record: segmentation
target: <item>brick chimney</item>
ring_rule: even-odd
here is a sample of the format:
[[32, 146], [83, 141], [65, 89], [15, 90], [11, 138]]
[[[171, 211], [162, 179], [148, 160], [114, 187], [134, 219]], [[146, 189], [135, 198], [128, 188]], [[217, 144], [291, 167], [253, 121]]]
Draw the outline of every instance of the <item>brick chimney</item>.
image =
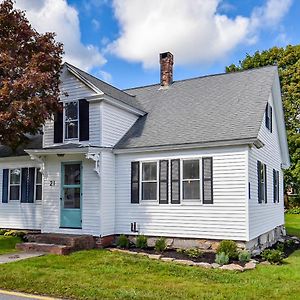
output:
[[173, 83], [173, 57], [172, 53], [168, 52], [165, 52], [160, 54], [160, 65], [161, 69], [160, 74], [160, 80], [161, 86], [166, 87]]

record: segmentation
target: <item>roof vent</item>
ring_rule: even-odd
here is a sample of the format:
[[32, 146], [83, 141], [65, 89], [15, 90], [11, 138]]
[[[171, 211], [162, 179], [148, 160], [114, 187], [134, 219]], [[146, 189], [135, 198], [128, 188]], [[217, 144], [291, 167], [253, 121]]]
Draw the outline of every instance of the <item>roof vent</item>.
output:
[[161, 86], [166, 87], [173, 83], [173, 66], [174, 60], [173, 62], [173, 57], [172, 53], [168, 52], [165, 52], [160, 54], [160, 69], [161, 67], [160, 74], [160, 80]]

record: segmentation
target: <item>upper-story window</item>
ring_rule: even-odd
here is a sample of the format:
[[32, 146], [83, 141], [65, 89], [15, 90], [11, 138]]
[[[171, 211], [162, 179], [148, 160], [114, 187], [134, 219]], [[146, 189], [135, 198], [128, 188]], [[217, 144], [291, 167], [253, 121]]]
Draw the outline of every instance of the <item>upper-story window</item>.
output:
[[265, 121], [267, 129], [271, 132], [272, 132], [272, 106], [268, 103], [266, 107], [265, 116]]
[[65, 125], [65, 139], [77, 139], [79, 135], [78, 133], [79, 129], [79, 118], [78, 103], [79, 102], [75, 101], [73, 102], [69, 102], [65, 104], [65, 121], [64, 119]]

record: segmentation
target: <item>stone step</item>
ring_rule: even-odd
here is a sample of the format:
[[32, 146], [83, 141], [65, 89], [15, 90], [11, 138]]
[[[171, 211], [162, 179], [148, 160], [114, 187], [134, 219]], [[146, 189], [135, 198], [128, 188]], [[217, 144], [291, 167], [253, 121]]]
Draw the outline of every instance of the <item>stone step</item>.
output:
[[91, 249], [95, 247], [95, 241], [92, 235], [81, 235], [61, 234], [47, 233], [44, 233], [40, 234], [30, 234], [26, 235], [26, 238], [28, 242], [44, 244], [48, 244], [63, 245], [71, 247], [74, 250], [82, 250]]
[[60, 255], [66, 255], [70, 254], [73, 250], [73, 248], [69, 246], [65, 245], [51, 244], [31, 242], [25, 242], [27, 243], [22, 243], [16, 244], [16, 249], [27, 252], [42, 252]]

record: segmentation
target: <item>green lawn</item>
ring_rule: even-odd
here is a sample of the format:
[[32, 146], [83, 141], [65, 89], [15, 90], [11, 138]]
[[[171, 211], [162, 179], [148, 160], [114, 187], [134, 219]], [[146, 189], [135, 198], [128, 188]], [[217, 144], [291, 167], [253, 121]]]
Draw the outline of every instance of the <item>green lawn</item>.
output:
[[[8, 264], [0, 266], [0, 288], [74, 299], [210, 299], [300, 299], [300, 250], [295, 252], [280, 266], [269, 266], [259, 265], [256, 270], [240, 273], [217, 270], [208, 270], [195, 267], [182, 266], [171, 263], [156, 261], [143, 257], [110, 252], [106, 250], [80, 251], [69, 256], [57, 256], [51, 255]], [[287, 216], [287, 225], [288, 231], [300, 234], [299, 222], [300, 216]]]
[[294, 235], [300, 237], [300, 215], [294, 214], [287, 214], [286, 213], [285, 218], [287, 233], [290, 235]]
[[0, 236], [0, 255], [3, 254], [17, 251], [15, 249], [16, 242], [17, 243], [21, 242], [21, 240], [19, 238], [15, 237], [8, 236], [8, 237], [1, 235]]

